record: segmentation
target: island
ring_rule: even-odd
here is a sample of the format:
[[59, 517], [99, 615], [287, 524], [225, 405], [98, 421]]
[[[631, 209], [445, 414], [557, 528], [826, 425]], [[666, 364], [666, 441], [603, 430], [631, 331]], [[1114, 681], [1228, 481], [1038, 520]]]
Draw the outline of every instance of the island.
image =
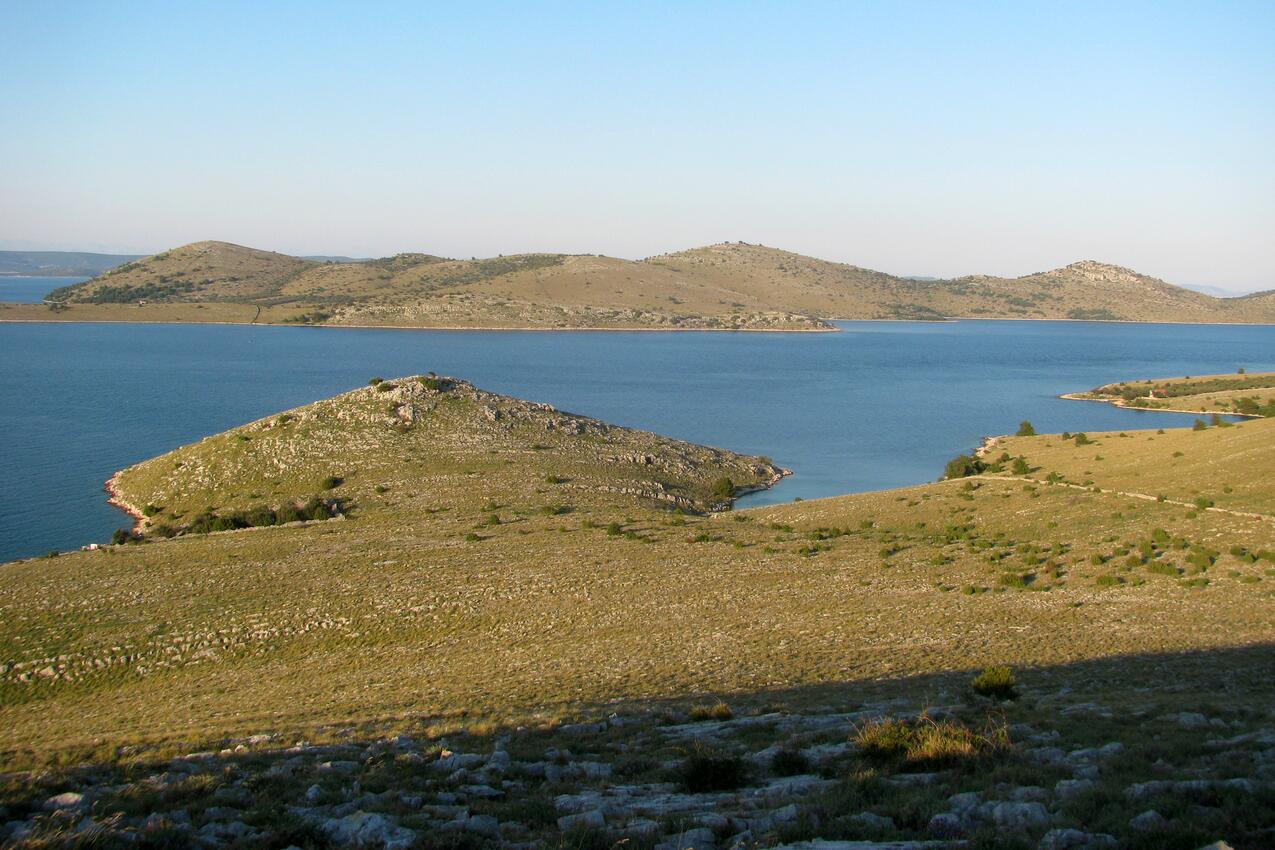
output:
[[1088, 260], [1016, 278], [977, 275], [945, 280], [902, 277], [743, 242], [717, 244], [633, 261], [598, 255], [541, 253], [460, 260], [413, 252], [372, 260], [298, 257], [206, 240], [113, 267], [90, 280], [53, 291], [42, 304], [0, 304], [0, 321], [211, 322], [462, 329], [830, 331], [834, 320], [941, 320], [960, 318], [1154, 322], [1275, 322], [1275, 291], [1222, 299], [1182, 288], [1125, 268]]

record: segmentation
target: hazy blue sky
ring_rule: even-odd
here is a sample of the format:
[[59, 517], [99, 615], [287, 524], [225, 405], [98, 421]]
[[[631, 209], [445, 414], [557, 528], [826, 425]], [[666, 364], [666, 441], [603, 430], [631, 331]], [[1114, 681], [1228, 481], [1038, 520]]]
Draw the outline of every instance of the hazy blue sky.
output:
[[1125, 265], [1177, 282], [1244, 289], [1275, 288], [1275, 3], [646, 3], [266, 3], [0, 2], [0, 246], [151, 251], [210, 237], [293, 253], [380, 255], [411, 249], [462, 257], [537, 250], [644, 256], [718, 241], [743, 239], [904, 274], [1027, 273], [1089, 257]]

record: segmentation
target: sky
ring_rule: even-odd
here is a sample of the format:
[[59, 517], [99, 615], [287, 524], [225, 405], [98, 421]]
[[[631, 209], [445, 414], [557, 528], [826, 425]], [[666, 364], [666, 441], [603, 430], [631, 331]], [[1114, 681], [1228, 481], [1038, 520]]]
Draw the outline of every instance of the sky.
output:
[[0, 0], [0, 248], [152, 252], [196, 240], [219, 239], [287, 253], [379, 256], [409, 250], [461, 257], [545, 251], [639, 257], [737, 239], [901, 274], [952, 276], [969, 273], [1021, 275], [1087, 258], [1116, 263], [1177, 283], [1244, 291], [1275, 288], [1275, 2], [1080, 2], [574, 3], [81, 2]]

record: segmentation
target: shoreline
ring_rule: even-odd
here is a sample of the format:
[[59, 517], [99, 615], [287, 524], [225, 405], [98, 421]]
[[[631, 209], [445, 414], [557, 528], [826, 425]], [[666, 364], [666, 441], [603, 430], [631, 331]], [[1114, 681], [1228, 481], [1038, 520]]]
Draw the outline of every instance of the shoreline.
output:
[[1134, 411], [1187, 414], [1198, 415], [1212, 415], [1233, 416], [1248, 419], [1258, 419], [1265, 418], [1258, 414], [1249, 414], [1223, 410], [1208, 410], [1172, 408], [1156, 408], [1135, 406], [1127, 403], [1121, 398], [1101, 398], [1089, 397], [1088, 393], [1078, 392], [1060, 394], [1057, 398], [1068, 400], [1074, 400], [1109, 404], [1118, 408]]
[[133, 519], [133, 523], [130, 533], [136, 535], [140, 534], [146, 521], [146, 517], [140, 510], [124, 499], [119, 490], [118, 479], [127, 470], [119, 470], [104, 482], [104, 490], [110, 495], [106, 503], [122, 511]]
[[[374, 324], [312, 324], [277, 322], [152, 319], [111, 319], [5, 318], [0, 315], [0, 324], [110, 324], [159, 325], [236, 325], [270, 327], [340, 328], [384, 330], [415, 330], [464, 332], [477, 331], [577, 332], [601, 331], [616, 332], [740, 332], [763, 333], [832, 333], [845, 332], [841, 327], [817, 328], [762, 328], [572, 326], [553, 327], [497, 326], [380, 325]], [[964, 322], [1024, 322], [1043, 323], [1054, 322], [1126, 325], [1274, 327], [1275, 322], [1229, 321], [1184, 321], [1162, 320], [1047, 318], [1034, 317], [947, 316], [940, 319], [863, 318], [818, 317], [826, 323], [904, 323], [936, 325]], [[29, 306], [41, 306], [20, 302], [3, 302]]]
[[247, 321], [192, 321], [170, 320], [104, 319], [26, 319], [0, 318], [0, 324], [153, 325], [205, 325], [301, 328], [473, 332], [489, 331], [512, 332], [654, 332], [670, 333], [691, 332], [726, 333], [731, 332], [760, 333], [839, 333], [843, 330], [837, 327], [819, 328], [791, 328], [635, 327], [601, 327], [579, 326], [557, 327], [481, 326], [434, 326], [278, 323]]

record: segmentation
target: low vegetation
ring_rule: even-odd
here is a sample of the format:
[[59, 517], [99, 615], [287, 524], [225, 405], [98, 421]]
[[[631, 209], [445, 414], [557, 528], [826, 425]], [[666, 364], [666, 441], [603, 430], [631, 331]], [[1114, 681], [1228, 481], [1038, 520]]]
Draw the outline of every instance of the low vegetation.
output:
[[[890, 491], [715, 513], [722, 490], [765, 486], [781, 472], [770, 462], [620, 428], [430, 375], [391, 379], [231, 430], [127, 469], [114, 480], [122, 500], [138, 509], [141, 536], [100, 550], [8, 564], [0, 598], [0, 824], [12, 842], [57, 844], [79, 828], [99, 843], [324, 846], [349, 828], [376, 828], [409, 843], [660, 843], [710, 822], [723, 847], [747, 830], [761, 847], [811, 839], [968, 840], [971, 846], [1066, 846], [1070, 830], [1128, 846], [1195, 847], [1223, 837], [1238, 849], [1263, 846], [1275, 807], [1271, 781], [1275, 563], [1275, 421], [1257, 419], [1224, 428], [1005, 437], [955, 479]], [[281, 509], [317, 499], [345, 519], [279, 524]], [[163, 539], [160, 526], [238, 524], [255, 527]]]

